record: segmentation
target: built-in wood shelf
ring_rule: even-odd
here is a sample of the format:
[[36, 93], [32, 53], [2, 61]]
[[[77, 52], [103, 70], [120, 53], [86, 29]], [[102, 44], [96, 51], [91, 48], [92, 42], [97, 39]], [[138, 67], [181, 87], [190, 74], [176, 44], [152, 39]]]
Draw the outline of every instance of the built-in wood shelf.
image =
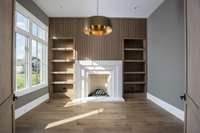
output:
[[134, 84], [132, 85], [137, 84], [144, 84], [146, 83], [142, 81], [140, 82], [124, 82], [124, 84]]
[[52, 60], [53, 63], [68, 63], [76, 61], [73, 59], [68, 59], [66, 60]]
[[58, 36], [53, 36], [52, 39], [55, 40], [72, 40], [73, 42], [73, 38], [71, 37], [66, 37], [62, 36], [56, 37]]
[[52, 51], [73, 51], [75, 49], [71, 48], [52, 48]]
[[145, 74], [147, 72], [124, 72], [124, 74]]
[[52, 84], [57, 85], [73, 85], [75, 83], [72, 81], [55, 81], [53, 82], [52, 83]]
[[52, 72], [52, 74], [56, 74], [58, 75], [61, 74], [59, 75], [70, 74], [74, 74], [74, 71], [54, 71], [56, 72]]
[[123, 84], [124, 94], [141, 93], [147, 92], [146, 91], [146, 64], [146, 48], [145, 41], [142, 39], [127, 38], [123, 40], [123, 69]]
[[124, 60], [124, 62], [145, 62], [145, 60]]
[[144, 51], [146, 49], [142, 48], [124, 48], [125, 51]]

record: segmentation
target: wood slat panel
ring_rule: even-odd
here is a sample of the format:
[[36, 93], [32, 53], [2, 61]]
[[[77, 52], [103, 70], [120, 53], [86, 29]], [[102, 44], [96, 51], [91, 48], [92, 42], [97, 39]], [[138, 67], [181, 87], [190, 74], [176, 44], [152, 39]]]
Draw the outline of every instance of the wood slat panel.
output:
[[[111, 19], [113, 28], [113, 32], [110, 35], [101, 37], [94, 37], [88, 36], [83, 33], [84, 19], [85, 18], [50, 18], [49, 35], [49, 61], [50, 63], [49, 68], [49, 83], [53, 82], [52, 73], [52, 72], [56, 70], [56, 66], [52, 67], [52, 63], [51, 59], [60, 59], [58, 54], [56, 55], [55, 51], [52, 51], [53, 45], [53, 39], [52, 39], [54, 36], [59, 37], [71, 37], [75, 38], [75, 46], [76, 60], [123, 60], [123, 43], [122, 43], [124, 38], [139, 38], [143, 40], [146, 40], [146, 19], [127, 19], [113, 18]], [[56, 89], [58, 92], [59, 90], [66, 91], [61, 88], [65, 88], [63, 86], [59, 86], [60, 89]], [[55, 88], [55, 84], [54, 87], [50, 84], [50, 88]], [[53, 94], [51, 89], [50, 90], [50, 94]]]
[[12, 67], [11, 69], [12, 60], [11, 62], [12, 56], [12, 38], [13, 34], [12, 25], [13, 25], [12, 20], [13, 22], [12, 13], [12, 9], [13, 7], [12, 0], [2, 0], [4, 1], [0, 1], [0, 40], [0, 104], [1, 104], [12, 94], [11, 89], [11, 82], [12, 80], [11, 73]]
[[[78, 60], [90, 59], [91, 60], [122, 60], [122, 44], [121, 40], [123, 37], [127, 37], [140, 38], [146, 39], [146, 19], [127, 19], [113, 18], [111, 19], [113, 27], [113, 31], [110, 35], [103, 37], [89, 37], [83, 34], [83, 24], [84, 18], [50, 18], [50, 39], [55, 36], [62, 36], [75, 37], [76, 39], [76, 44], [75, 48], [78, 56], [77, 57]], [[50, 40], [50, 44], [51, 44], [51, 40]]]
[[121, 36], [124, 37], [128, 37], [137, 38], [146, 39], [146, 19], [122, 19], [120, 20], [120, 24]]
[[13, 114], [12, 116], [13, 112], [13, 108], [12, 99], [11, 97], [5, 101], [0, 107], [0, 133], [13, 133]]

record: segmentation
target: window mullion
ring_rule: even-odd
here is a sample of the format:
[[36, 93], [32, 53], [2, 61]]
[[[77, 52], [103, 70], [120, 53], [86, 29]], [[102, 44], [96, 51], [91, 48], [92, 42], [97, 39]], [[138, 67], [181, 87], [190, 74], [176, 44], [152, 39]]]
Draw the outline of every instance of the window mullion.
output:
[[46, 84], [47, 80], [47, 73], [48, 73], [46, 64], [47, 62], [47, 53], [48, 55], [47, 50], [47, 46], [45, 45], [43, 45], [43, 59], [44, 57], [43, 64], [43, 71], [44, 69], [43, 78], [43, 82], [45, 82]]
[[25, 51], [26, 58], [25, 56], [26, 64], [25, 62], [26, 67], [26, 71], [25, 76], [26, 74], [26, 82], [25, 80], [26, 85], [26, 89], [29, 88], [29, 44], [28, 46], [29, 42], [29, 39], [26, 35], [26, 40], [27, 38], [26, 42]]
[[45, 77], [45, 82], [48, 83], [48, 43], [45, 47], [45, 68], [46, 72]]
[[32, 86], [32, 39], [31, 35], [32, 31], [32, 23], [30, 19], [29, 21], [29, 27], [30, 25], [29, 30], [29, 88], [33, 87]]
[[39, 47], [42, 47], [41, 51], [42, 53], [41, 52], [42, 55], [40, 63], [40, 82], [43, 83], [43, 69], [44, 71], [43, 66], [43, 60], [44, 62], [43, 54], [44, 50], [43, 52], [43, 46], [41, 42], [40, 44], [41, 46]]

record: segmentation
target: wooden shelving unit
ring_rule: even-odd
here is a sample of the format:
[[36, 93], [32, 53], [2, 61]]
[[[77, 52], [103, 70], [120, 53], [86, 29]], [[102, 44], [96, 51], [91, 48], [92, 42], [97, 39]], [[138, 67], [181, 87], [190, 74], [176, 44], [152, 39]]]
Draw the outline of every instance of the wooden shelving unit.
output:
[[62, 93], [67, 94], [67, 96], [71, 99], [73, 99], [74, 95], [73, 93], [74, 89], [74, 65], [76, 56], [74, 46], [75, 48], [75, 39], [71, 37], [53, 37], [52, 40], [53, 40], [53, 44], [51, 49], [50, 50], [52, 54], [52, 60], [51, 58], [52, 68], [51, 74], [52, 78], [52, 82], [51, 82], [53, 93]]
[[123, 77], [124, 81], [123, 84], [124, 91], [124, 95], [130, 94], [141, 93], [145, 93], [146, 91], [146, 68], [147, 63], [146, 52], [146, 47], [145, 40], [141, 39], [127, 38], [125, 39], [123, 39]]

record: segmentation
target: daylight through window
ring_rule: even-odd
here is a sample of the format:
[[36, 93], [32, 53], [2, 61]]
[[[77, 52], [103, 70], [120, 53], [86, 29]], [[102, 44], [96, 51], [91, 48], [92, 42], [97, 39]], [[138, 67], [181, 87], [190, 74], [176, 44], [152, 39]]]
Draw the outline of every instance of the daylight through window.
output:
[[16, 28], [15, 32], [16, 38], [15, 49], [16, 57], [15, 55], [16, 61], [15, 59], [16, 69], [16, 76], [15, 80], [16, 84], [16, 92], [18, 92], [37, 89], [47, 86], [47, 69], [48, 69], [47, 65], [47, 61], [48, 35], [48, 27], [39, 20], [24, 8], [20, 5], [17, 2], [16, 7]]

